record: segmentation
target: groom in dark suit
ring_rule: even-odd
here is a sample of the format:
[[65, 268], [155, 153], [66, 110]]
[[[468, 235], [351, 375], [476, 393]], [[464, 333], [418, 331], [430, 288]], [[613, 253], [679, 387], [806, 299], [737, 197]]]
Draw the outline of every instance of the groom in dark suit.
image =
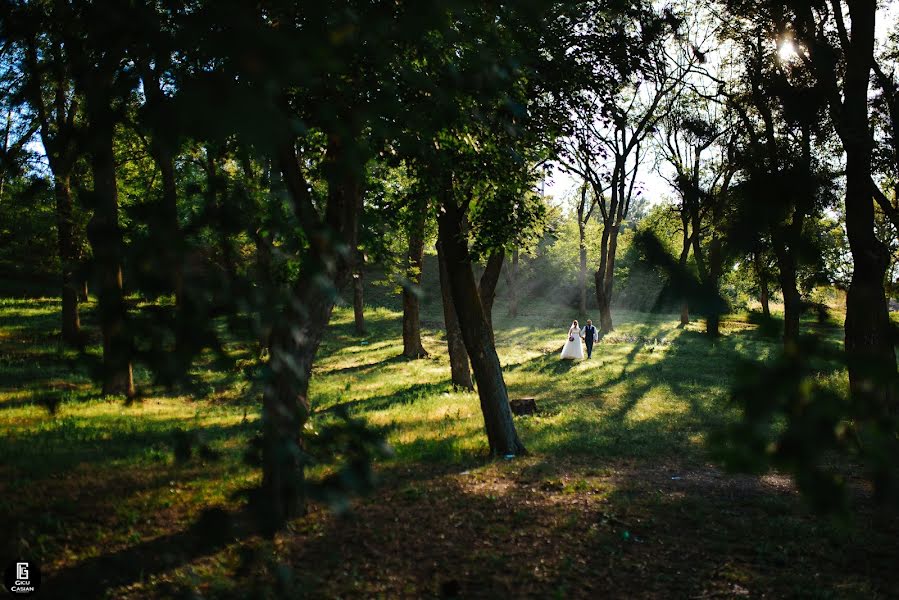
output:
[[588, 319], [581, 336], [585, 341], [587, 352], [587, 359], [591, 358], [593, 346], [595, 341], [598, 341], [598, 332], [592, 324], [592, 320]]

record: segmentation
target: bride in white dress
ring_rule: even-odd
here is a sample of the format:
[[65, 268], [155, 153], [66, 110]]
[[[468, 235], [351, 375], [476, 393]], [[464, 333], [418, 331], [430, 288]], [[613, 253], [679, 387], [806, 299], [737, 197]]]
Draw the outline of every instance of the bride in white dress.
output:
[[583, 351], [581, 343], [580, 332], [578, 321], [574, 320], [568, 332], [568, 340], [562, 350], [560, 359], [583, 359], [584, 357]]

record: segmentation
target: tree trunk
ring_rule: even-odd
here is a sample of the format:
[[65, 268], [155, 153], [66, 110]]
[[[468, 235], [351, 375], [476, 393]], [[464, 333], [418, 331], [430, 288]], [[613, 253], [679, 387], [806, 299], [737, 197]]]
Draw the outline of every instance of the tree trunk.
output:
[[414, 222], [410, 225], [407, 263], [406, 280], [402, 289], [403, 313], [403, 356], [412, 359], [425, 358], [428, 354], [421, 343], [420, 302], [421, 289], [420, 285], [422, 271], [424, 248], [424, 232], [426, 213], [424, 203], [419, 203]]
[[481, 302], [489, 328], [491, 339], [494, 340], [494, 333], [492, 321], [492, 310], [495, 299], [496, 289], [502, 269], [504, 258], [504, 250], [500, 249], [489, 256], [486, 265], [479, 282], [478, 289]]
[[294, 298], [293, 318], [284, 319], [274, 327], [269, 341], [272, 381], [263, 394], [263, 476], [262, 487], [269, 502], [266, 517], [272, 519], [267, 525], [273, 530], [279, 529], [291, 518], [305, 513], [304, 478], [304, 466], [300, 456], [303, 447], [301, 433], [311, 413], [308, 389], [314, 358], [328, 324], [334, 306], [330, 283], [310, 273], [325, 269], [320, 263], [309, 269], [297, 282]]
[[89, 301], [89, 293], [88, 280], [86, 276], [80, 278], [78, 285], [78, 298], [79, 302], [83, 303]]
[[92, 142], [91, 163], [94, 186], [94, 213], [88, 229], [98, 275], [98, 309], [103, 341], [103, 394], [122, 394], [130, 398], [135, 394], [131, 362], [131, 341], [127, 331], [127, 309], [123, 292], [122, 267], [123, 241], [118, 219], [118, 201], [113, 142], [113, 125], [102, 115], [94, 113], [91, 118], [89, 134]]
[[767, 274], [762, 262], [761, 255], [757, 252], [754, 256], [754, 261], [757, 279], [758, 279], [760, 291], [760, 296], [759, 298], [762, 309], [763, 316], [767, 319], [770, 319], [770, 309], [769, 290]]
[[719, 282], [722, 269], [722, 243], [719, 237], [715, 235], [710, 244], [708, 259], [709, 265], [708, 269], [707, 296], [713, 303], [707, 317], [706, 326], [706, 333], [712, 338], [720, 336], [720, 309], [717, 303]]
[[[679, 266], [684, 273], [686, 270], [688, 260], [690, 243], [691, 238], [688, 234], [686, 219], [684, 221], [684, 234], [682, 244], [682, 250], [679, 259]], [[683, 328], [690, 323], [689, 308], [689, 304], [685, 297], [681, 305], [680, 321], [679, 328]]]
[[585, 225], [583, 221], [584, 205], [583, 198], [581, 202], [578, 206], [578, 212], [577, 216], [578, 220], [579, 242], [579, 269], [578, 273], [579, 295], [579, 309], [582, 314], [586, 313], [587, 309], [587, 252], [585, 236]]
[[57, 235], [59, 256], [62, 269], [62, 338], [66, 343], [76, 345], [81, 342], [79, 313], [78, 312], [78, 286], [77, 269], [78, 259], [75, 241], [73, 214], [73, 202], [70, 183], [68, 175], [57, 173], [55, 177], [54, 192], [56, 204]]
[[613, 225], [604, 229], [601, 241], [601, 254], [600, 267], [595, 274], [595, 282], [600, 315], [600, 333], [604, 335], [614, 330], [611, 309], [611, 302], [613, 289], [615, 256], [617, 248], [618, 225]]
[[449, 277], [447, 269], [445, 252], [438, 239], [437, 246], [441, 292], [448, 350], [451, 370], [451, 377], [454, 388], [472, 391], [474, 387], [471, 376], [468, 357], [463, 339], [462, 334], [449, 286]]
[[517, 246], [513, 251], [511, 264], [506, 270], [507, 275], [508, 293], [509, 297], [508, 302], [508, 316], [515, 318], [518, 314], [518, 302], [519, 298], [518, 281], [518, 274], [519, 252]]
[[161, 173], [163, 197], [162, 207], [164, 235], [167, 242], [166, 246], [160, 249], [164, 252], [164, 263], [170, 274], [172, 292], [174, 293], [176, 306], [181, 306], [183, 302], [183, 267], [179, 250], [181, 240], [177, 201], [177, 184], [173, 157], [169, 149], [159, 142], [154, 142], [152, 145], [154, 158]]
[[353, 275], [353, 297], [355, 332], [359, 335], [366, 335], [364, 315], [364, 268], [362, 256], [358, 256]]
[[491, 339], [489, 327], [475, 282], [467, 241], [463, 235], [461, 224], [463, 216], [452, 197], [445, 199], [438, 223], [440, 242], [445, 253], [450, 291], [456, 308], [464, 342], [473, 367], [491, 455], [495, 456], [518, 455], [527, 454], [526, 449], [519, 439], [513, 420], [500, 362]]
[[263, 473], [262, 488], [267, 504], [262, 512], [270, 531], [283, 528], [289, 518], [305, 512], [304, 479], [301, 433], [309, 417], [311, 408], [308, 391], [314, 358], [330, 319], [337, 291], [345, 287], [352, 272], [352, 261], [339, 251], [341, 246], [356, 247], [362, 193], [359, 174], [349, 169], [340, 181], [336, 180], [337, 169], [344, 168], [341, 142], [333, 137], [329, 142], [326, 158], [335, 179], [329, 181], [326, 223], [319, 223], [308, 195], [308, 190], [292, 144], [284, 144], [279, 150], [279, 163], [296, 210], [310, 221], [303, 223], [307, 235], [318, 233], [325, 243], [311, 247], [303, 258], [301, 274], [294, 286], [284, 317], [273, 325], [269, 346], [272, 377], [263, 394]]
[[764, 278], [760, 284], [760, 301], [762, 309], [762, 314], [766, 319], [770, 319], [771, 315], [770, 310], [769, 289], [768, 287], [767, 278]]
[[851, 30], [844, 87], [843, 126], [842, 138], [846, 156], [846, 231], [855, 266], [847, 296], [847, 311], [845, 325], [845, 342], [851, 391], [855, 400], [864, 406], [897, 413], [896, 360], [883, 282], [889, 262], [888, 252], [874, 234], [874, 210], [871, 191], [871, 144], [868, 113], [868, 85], [873, 58], [876, 4], [873, 0], [849, 3]]
[[776, 243], [775, 254], [777, 258], [780, 283], [784, 304], [784, 333], [783, 337], [784, 349], [789, 352], [796, 351], [799, 339], [801, 311], [801, 295], [798, 288], [796, 262], [794, 254], [780, 243]]

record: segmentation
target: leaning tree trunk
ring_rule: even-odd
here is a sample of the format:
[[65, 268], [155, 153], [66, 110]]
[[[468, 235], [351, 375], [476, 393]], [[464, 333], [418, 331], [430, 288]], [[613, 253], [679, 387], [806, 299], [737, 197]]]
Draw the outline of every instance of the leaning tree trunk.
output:
[[474, 276], [467, 241], [463, 235], [461, 224], [463, 216], [451, 197], [443, 202], [443, 210], [438, 219], [439, 239], [446, 256], [449, 286], [459, 320], [463, 338], [475, 375], [491, 455], [496, 456], [527, 454], [526, 449], [519, 439], [514, 424], [500, 362], [491, 338], [489, 325], [482, 306]]
[[319, 276], [328, 272], [320, 260], [310, 257], [307, 262], [310, 266], [297, 281], [288, 316], [273, 327], [269, 342], [272, 377], [263, 394], [263, 451], [262, 455], [263, 473], [262, 487], [268, 502], [263, 514], [268, 521], [265, 526], [271, 531], [281, 529], [289, 519], [305, 513], [304, 465], [300, 457], [303, 447], [301, 433], [311, 413], [308, 389], [314, 358], [330, 319], [334, 307], [333, 279]]
[[55, 178], [54, 191], [56, 207], [58, 250], [62, 269], [62, 337], [65, 342], [71, 344], [80, 344], [80, 322], [78, 310], [78, 254], [75, 242], [75, 232], [73, 216], [73, 201], [70, 183], [68, 175], [56, 173]]
[[424, 250], [424, 232], [426, 212], [425, 208], [420, 204], [409, 230], [409, 240], [406, 279], [402, 289], [403, 313], [403, 356], [412, 359], [425, 358], [428, 354], [422, 345], [421, 336], [420, 307], [421, 280]]
[[492, 311], [496, 293], [496, 289], [502, 269], [505, 254], [503, 248], [489, 255], [486, 265], [479, 282], [478, 289], [481, 302], [490, 332], [491, 340], [495, 340], [492, 319]]
[[135, 394], [131, 362], [131, 341], [127, 331], [127, 309], [123, 292], [122, 269], [123, 241], [118, 219], [118, 200], [113, 143], [113, 126], [104, 115], [92, 115], [89, 133], [92, 145], [91, 163], [94, 186], [94, 213], [89, 226], [89, 238], [91, 243], [98, 276], [98, 309], [103, 341], [103, 384], [102, 389], [104, 394], [118, 394], [133, 398]]
[[458, 389], [473, 390], [474, 386], [472, 381], [468, 357], [463, 339], [461, 330], [449, 287], [449, 276], [446, 263], [446, 256], [441, 244], [438, 239], [437, 247], [441, 293], [447, 342], [451, 371], [451, 378], [454, 388]]
[[356, 248], [359, 217], [362, 205], [361, 174], [343, 164], [342, 143], [335, 137], [330, 140], [326, 157], [333, 174], [343, 168], [342, 179], [329, 181], [328, 203], [323, 224], [314, 208], [292, 143], [285, 143], [279, 148], [278, 159], [290, 197], [308, 235], [318, 235], [325, 243], [310, 248], [303, 258], [301, 275], [295, 283], [284, 316], [273, 325], [269, 342], [271, 378], [263, 393], [263, 497], [267, 503], [263, 511], [270, 532], [283, 528], [288, 519], [305, 511], [303, 444], [301, 434], [311, 412], [308, 390], [314, 358], [332, 314], [336, 293], [346, 285], [352, 272], [352, 260], [347, 260], [341, 247]]

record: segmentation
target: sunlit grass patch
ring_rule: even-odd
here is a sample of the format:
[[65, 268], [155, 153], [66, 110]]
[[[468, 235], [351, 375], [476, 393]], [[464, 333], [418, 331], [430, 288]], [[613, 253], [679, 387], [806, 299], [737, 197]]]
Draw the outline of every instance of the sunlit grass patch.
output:
[[[382, 484], [373, 497], [352, 504], [362, 517], [332, 515], [320, 504], [272, 543], [237, 538], [204, 554], [176, 557], [205, 510], [243, 507], [242, 490], [260, 482], [260, 471], [243, 460], [250, 440], [259, 430], [259, 388], [247, 379], [265, 360], [258, 344], [231, 339], [225, 347], [237, 364], [226, 368], [206, 355], [192, 368], [198, 387], [178, 390], [156, 389], [144, 367], [134, 369], [143, 398], [129, 404], [122, 398], [103, 398], [72, 352], [55, 341], [58, 305], [40, 302], [33, 313], [0, 312], [0, 386], [0, 516], [0, 525], [12, 523], [8, 552], [27, 551], [45, 563], [49, 574], [118, 553], [155, 552], [158, 543], [176, 559], [110, 593], [115, 597], [168, 597], [180, 590], [200, 590], [205, 597], [235, 597], [281, 572], [324, 596], [369, 595], [428, 595], [434, 591], [410, 575], [406, 556], [440, 547], [443, 556], [473, 573], [500, 572], [510, 577], [532, 576], [501, 559], [514, 547], [546, 557], [540, 590], [561, 589], [589, 579], [611, 556], [637, 573], [643, 563], [675, 583], [679, 576], [656, 541], [667, 535], [665, 550], [685, 539], [700, 547], [697, 531], [721, 553], [735, 549], [760, 526], [778, 543], [752, 550], [759, 561], [773, 560], [788, 545], [764, 519], [777, 515], [784, 531], [809, 536], [809, 525], [779, 496], [750, 516], [730, 504], [732, 494], [721, 474], [708, 475], [707, 432], [738, 417], [728, 398], [735, 364], [742, 359], [766, 360], [777, 353], [780, 339], [762, 337], [750, 328], [725, 326], [721, 340], [708, 340], [699, 321], [679, 330], [676, 315], [649, 315], [616, 311], [616, 329], [596, 346], [592, 360], [561, 361], [558, 357], [573, 310], [544, 303], [529, 304], [515, 320], [506, 316], [502, 302], [494, 308], [497, 346], [510, 398], [536, 398], [538, 413], [514, 419], [529, 456], [491, 462], [477, 393], [452, 390], [439, 302], [430, 302], [423, 311], [425, 360], [402, 358], [401, 311], [367, 307], [365, 336], [355, 332], [351, 307], [338, 307], [318, 353], [310, 391], [313, 431], [319, 431], [343, 410], [383, 430], [395, 454], [376, 462]], [[697, 476], [711, 477], [722, 488], [711, 498], [681, 486]], [[823, 385], [845, 390], [846, 374], [837, 364], [819, 379]], [[187, 458], [177, 456], [178, 440], [192, 439]], [[759, 571], [739, 571], [740, 581], [760, 581]], [[308, 470], [311, 480], [333, 471], [326, 465]], [[393, 559], [371, 558], [366, 543]], [[59, 400], [52, 411], [40, 399], [48, 394]], [[306, 551], [315, 555], [317, 570], [309, 572]], [[15, 301], [10, 310], [28, 310], [28, 301]], [[840, 339], [822, 330], [829, 344]], [[764, 493], [778, 491], [762, 480]], [[429, 533], [418, 549], [422, 527]], [[858, 580], [846, 589], [863, 589]], [[345, 570], [346, 560], [359, 570]]]

